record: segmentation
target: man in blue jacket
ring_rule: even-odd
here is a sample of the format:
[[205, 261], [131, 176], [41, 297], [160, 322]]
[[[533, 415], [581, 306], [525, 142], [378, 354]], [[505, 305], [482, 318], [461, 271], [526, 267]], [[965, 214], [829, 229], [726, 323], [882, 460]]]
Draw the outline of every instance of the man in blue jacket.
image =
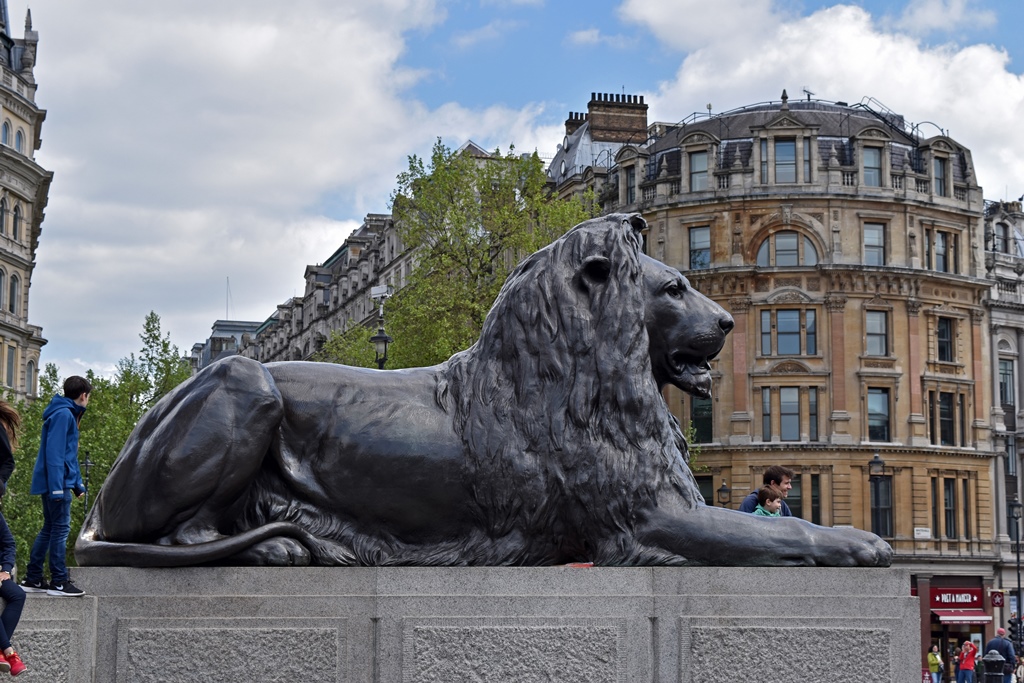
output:
[[[63, 396], [55, 395], [44, 411], [40, 446], [32, 477], [30, 494], [41, 495], [43, 510], [43, 526], [32, 547], [22, 587], [26, 592], [42, 592], [56, 596], [80, 596], [85, 593], [71, 583], [66, 564], [66, 546], [70, 528], [72, 494], [80, 498], [85, 492], [77, 455], [79, 440], [79, 423], [88, 403], [92, 388], [88, 380], [79, 376], [71, 376], [63, 383]], [[43, 581], [43, 564], [48, 553], [51, 582]]]

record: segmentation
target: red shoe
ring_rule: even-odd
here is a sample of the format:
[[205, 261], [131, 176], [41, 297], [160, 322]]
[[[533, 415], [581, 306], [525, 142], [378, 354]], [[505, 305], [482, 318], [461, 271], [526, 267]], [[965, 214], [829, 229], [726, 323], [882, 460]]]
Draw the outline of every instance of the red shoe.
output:
[[28, 669], [21, 659], [17, 652], [13, 652], [5, 658], [8, 663], [10, 669], [10, 673], [12, 676], [16, 676]]
[[0, 673], [4, 673], [11, 672], [12, 668], [11, 664], [7, 658], [0, 651]]

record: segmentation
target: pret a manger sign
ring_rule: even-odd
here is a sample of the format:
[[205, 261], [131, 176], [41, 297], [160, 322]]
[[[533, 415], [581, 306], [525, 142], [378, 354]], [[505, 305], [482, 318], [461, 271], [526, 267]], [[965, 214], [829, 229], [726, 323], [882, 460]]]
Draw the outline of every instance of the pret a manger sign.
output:
[[953, 588], [931, 587], [931, 609], [982, 609], [982, 588]]

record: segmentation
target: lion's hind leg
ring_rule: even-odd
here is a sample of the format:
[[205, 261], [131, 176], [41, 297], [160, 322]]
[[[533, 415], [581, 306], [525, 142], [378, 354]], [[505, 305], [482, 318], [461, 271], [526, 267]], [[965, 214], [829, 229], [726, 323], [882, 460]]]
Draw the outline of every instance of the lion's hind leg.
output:
[[217, 362], [168, 394], [143, 417], [118, 457], [82, 529], [81, 542], [106, 541], [115, 543], [172, 545], [202, 543], [237, 534], [236, 520], [240, 518], [247, 492], [260, 471], [283, 417], [283, 399], [268, 371], [258, 362], [236, 356]]

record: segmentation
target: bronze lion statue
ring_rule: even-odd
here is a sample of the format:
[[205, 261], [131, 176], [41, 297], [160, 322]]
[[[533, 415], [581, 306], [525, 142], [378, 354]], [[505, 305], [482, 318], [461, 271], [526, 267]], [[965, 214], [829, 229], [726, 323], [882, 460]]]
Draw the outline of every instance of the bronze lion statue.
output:
[[719, 352], [734, 321], [726, 311], [691, 288], [681, 273], [640, 253], [643, 220], [637, 215], [612, 215], [581, 223], [554, 243], [525, 259], [510, 275], [486, 319], [479, 342], [436, 367], [386, 371], [302, 362], [263, 364], [237, 356], [217, 362], [168, 394], [143, 417], [121, 452], [84, 523], [75, 549], [81, 565], [173, 566], [207, 564], [264, 565], [544, 565], [586, 561], [601, 565], [888, 565], [892, 549], [877, 536], [863, 531], [820, 527], [794, 518], [769, 519], [705, 505], [687, 462], [686, 442], [660, 391], [667, 383], [706, 398], [711, 388], [709, 360]]

